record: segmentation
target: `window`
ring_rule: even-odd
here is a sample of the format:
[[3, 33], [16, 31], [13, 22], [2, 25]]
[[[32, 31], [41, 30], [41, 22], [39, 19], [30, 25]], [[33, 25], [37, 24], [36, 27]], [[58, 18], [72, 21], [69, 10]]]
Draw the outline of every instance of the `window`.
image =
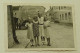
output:
[[60, 7], [59, 5], [59, 9], [60, 11]]
[[62, 14], [62, 18], [64, 21], [64, 14]]
[[65, 18], [67, 21], [67, 13], [65, 13]]
[[66, 9], [66, 6], [64, 6], [64, 9]]
[[61, 6], [61, 9], [63, 9], [63, 6]]
[[60, 16], [60, 21], [61, 19], [61, 14]]
[[66, 8], [66, 6], [63, 7]]
[[71, 18], [71, 12], [68, 12], [68, 16], [70, 20]]
[[69, 17], [71, 14], [69, 11], [68, 13]]

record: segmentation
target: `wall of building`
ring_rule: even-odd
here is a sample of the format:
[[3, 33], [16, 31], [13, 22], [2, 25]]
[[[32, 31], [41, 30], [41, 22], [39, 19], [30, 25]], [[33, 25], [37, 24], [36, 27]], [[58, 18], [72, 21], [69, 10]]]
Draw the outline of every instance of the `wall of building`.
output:
[[72, 12], [60, 12], [59, 15], [59, 21], [62, 22], [68, 23], [72, 23]]
[[59, 22], [66, 23], [72, 23], [72, 8], [69, 6], [53, 6], [49, 9], [51, 9], [50, 12], [52, 15], [51, 14], [52, 18], [52, 19], [56, 20], [56, 18]]

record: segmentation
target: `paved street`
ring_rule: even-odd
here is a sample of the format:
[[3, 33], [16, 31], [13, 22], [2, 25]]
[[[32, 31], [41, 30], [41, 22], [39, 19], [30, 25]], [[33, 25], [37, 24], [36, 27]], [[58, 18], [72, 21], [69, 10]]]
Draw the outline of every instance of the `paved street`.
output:
[[[46, 48], [46, 47], [50, 48], [48, 47], [52, 48], [50, 47], [55, 48], [73, 48], [74, 46], [74, 41], [73, 37], [74, 39], [73, 34], [73, 28], [70, 26], [63, 25], [52, 23], [51, 22], [50, 32], [51, 42], [51, 46], [48, 46], [44, 45], [44, 47], [41, 43], [41, 40], [40, 42], [40, 46], [36, 47], [38, 48], [42, 47], [40, 48]], [[27, 30], [16, 30], [16, 34], [18, 39], [20, 43], [21, 44], [16, 44], [12, 47], [15, 48], [25, 48], [25, 47], [29, 42], [29, 40], [27, 38]], [[28, 48], [30, 48], [30, 44], [29, 43]], [[33, 48], [35, 48], [34, 46]]]

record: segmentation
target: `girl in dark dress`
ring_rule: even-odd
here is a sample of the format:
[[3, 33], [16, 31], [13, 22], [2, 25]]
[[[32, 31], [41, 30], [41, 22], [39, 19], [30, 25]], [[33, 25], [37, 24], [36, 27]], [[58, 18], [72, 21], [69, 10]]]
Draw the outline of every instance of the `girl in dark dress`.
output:
[[38, 19], [39, 18], [35, 17], [33, 19], [33, 34], [35, 42], [35, 45], [38, 46], [39, 46], [39, 28], [38, 23]]

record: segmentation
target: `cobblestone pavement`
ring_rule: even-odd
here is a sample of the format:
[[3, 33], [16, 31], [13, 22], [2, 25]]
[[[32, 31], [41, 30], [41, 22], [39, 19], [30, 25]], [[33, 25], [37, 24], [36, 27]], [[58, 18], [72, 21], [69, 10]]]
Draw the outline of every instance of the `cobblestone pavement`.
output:
[[[36, 47], [39, 48], [73, 48], [74, 46], [74, 40], [73, 31], [73, 27], [69, 26], [63, 25], [52, 23], [51, 24], [50, 31], [51, 45], [52, 46], [47, 46], [46, 44], [44, 45], [41, 44], [41, 40], [40, 42], [40, 46]], [[12, 47], [15, 48], [25, 48], [25, 47], [29, 42], [29, 40], [27, 38], [27, 30], [16, 30], [16, 34], [18, 39], [20, 43], [21, 44], [16, 44]], [[31, 48], [30, 44], [29, 43], [28, 48]], [[32, 48], [36, 48], [34, 47], [36, 46], [32, 47]]]

